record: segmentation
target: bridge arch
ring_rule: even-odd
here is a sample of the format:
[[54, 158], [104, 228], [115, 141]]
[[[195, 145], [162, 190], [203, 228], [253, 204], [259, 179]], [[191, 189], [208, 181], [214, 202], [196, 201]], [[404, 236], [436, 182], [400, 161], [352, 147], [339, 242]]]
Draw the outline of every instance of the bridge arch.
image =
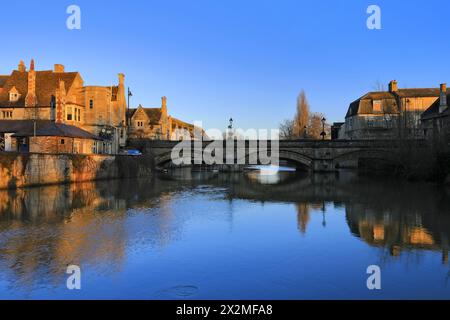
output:
[[[279, 150], [279, 160], [286, 160], [298, 164], [303, 167], [310, 169], [313, 167], [313, 160], [309, 157], [300, 153], [294, 151], [288, 150]], [[155, 164], [157, 168], [161, 168], [166, 164], [172, 161], [171, 152], [166, 152], [155, 157]], [[243, 159], [248, 166], [250, 157], [255, 156], [258, 160], [259, 151], [250, 152], [246, 150], [244, 157], [240, 158], [235, 157], [234, 161], [236, 164], [241, 163]], [[191, 157], [191, 164], [195, 164], [194, 163], [195, 156], [202, 157], [202, 151], [196, 150], [192, 150]]]
[[[300, 165], [309, 169], [312, 168], [313, 164], [312, 165], [313, 160], [309, 157], [303, 154], [290, 150], [285, 150], [281, 149], [280, 151], [279, 149], [279, 154], [278, 158], [281, 160], [286, 160]], [[250, 152], [246, 149], [245, 158], [245, 163], [249, 165], [249, 159], [251, 156], [256, 158], [257, 160], [259, 157], [259, 151], [256, 151]], [[237, 158], [236, 161], [241, 162], [242, 162], [243, 158]]]

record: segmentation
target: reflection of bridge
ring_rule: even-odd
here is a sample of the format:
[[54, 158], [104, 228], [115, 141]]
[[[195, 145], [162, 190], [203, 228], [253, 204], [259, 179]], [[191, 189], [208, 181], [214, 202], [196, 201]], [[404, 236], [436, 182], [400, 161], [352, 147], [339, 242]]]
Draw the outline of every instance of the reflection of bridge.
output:
[[[397, 141], [387, 140], [346, 140], [324, 141], [296, 140], [279, 140], [279, 159], [290, 161], [314, 171], [334, 171], [341, 163], [348, 163], [357, 164], [360, 159], [377, 159], [394, 162], [396, 161], [392, 151], [400, 146]], [[171, 156], [172, 150], [180, 141], [133, 140], [131, 145], [141, 150], [154, 156], [156, 166], [161, 167], [171, 162]], [[270, 155], [272, 151], [272, 145], [270, 141], [263, 143], [255, 141], [244, 141], [240, 145], [238, 141], [234, 143], [234, 154], [232, 158], [233, 164], [249, 164], [249, 158], [258, 157], [260, 152], [266, 152]], [[226, 141], [210, 141], [196, 142], [203, 147], [201, 152], [199, 147], [195, 148], [195, 142], [191, 141], [191, 151], [192, 160], [199, 153], [201, 153], [213, 143], [217, 146], [222, 146], [224, 151], [224, 163], [231, 164], [225, 160]]]

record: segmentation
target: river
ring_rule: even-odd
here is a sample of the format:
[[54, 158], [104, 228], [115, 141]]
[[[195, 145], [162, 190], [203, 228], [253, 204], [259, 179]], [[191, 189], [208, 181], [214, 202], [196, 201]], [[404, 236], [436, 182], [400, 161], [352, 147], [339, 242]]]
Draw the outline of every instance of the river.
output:
[[[450, 235], [450, 189], [439, 186], [360, 176], [351, 170], [328, 174], [311, 174], [292, 172], [253, 171], [240, 173], [193, 172], [189, 170], [176, 170], [159, 174], [152, 179], [118, 180], [0, 191], [0, 299], [306, 299], [450, 299], [450, 270], [448, 262], [448, 250]], [[81, 290], [69, 290], [66, 285], [68, 265], [80, 266], [81, 274]], [[367, 268], [372, 265], [380, 266], [381, 290], [369, 290], [367, 286]]]

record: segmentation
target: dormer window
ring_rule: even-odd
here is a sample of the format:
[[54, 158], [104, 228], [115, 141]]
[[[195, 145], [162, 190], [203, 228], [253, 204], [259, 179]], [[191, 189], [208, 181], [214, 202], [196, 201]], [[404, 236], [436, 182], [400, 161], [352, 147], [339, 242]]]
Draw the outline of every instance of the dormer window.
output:
[[382, 101], [380, 100], [374, 100], [373, 103], [373, 111], [374, 113], [378, 113], [382, 112]]
[[20, 96], [16, 88], [14, 87], [10, 90], [9, 95], [9, 101], [12, 102], [16, 102], [18, 101]]

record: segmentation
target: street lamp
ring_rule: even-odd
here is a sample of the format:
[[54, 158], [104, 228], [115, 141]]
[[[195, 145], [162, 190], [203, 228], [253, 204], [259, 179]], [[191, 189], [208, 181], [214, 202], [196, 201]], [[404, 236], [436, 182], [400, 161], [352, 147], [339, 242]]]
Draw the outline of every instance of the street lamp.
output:
[[229, 120], [229, 124], [228, 129], [230, 129], [231, 131], [233, 124], [233, 120], [231, 117]]
[[322, 140], [325, 140], [326, 133], [325, 130], [325, 123], [326, 119], [324, 117], [321, 119], [322, 125], [322, 131], [320, 135], [322, 136]]
[[227, 139], [229, 139], [233, 138], [233, 134], [232, 130], [233, 126], [233, 120], [231, 117], [229, 120], [228, 131], [228, 135]]

